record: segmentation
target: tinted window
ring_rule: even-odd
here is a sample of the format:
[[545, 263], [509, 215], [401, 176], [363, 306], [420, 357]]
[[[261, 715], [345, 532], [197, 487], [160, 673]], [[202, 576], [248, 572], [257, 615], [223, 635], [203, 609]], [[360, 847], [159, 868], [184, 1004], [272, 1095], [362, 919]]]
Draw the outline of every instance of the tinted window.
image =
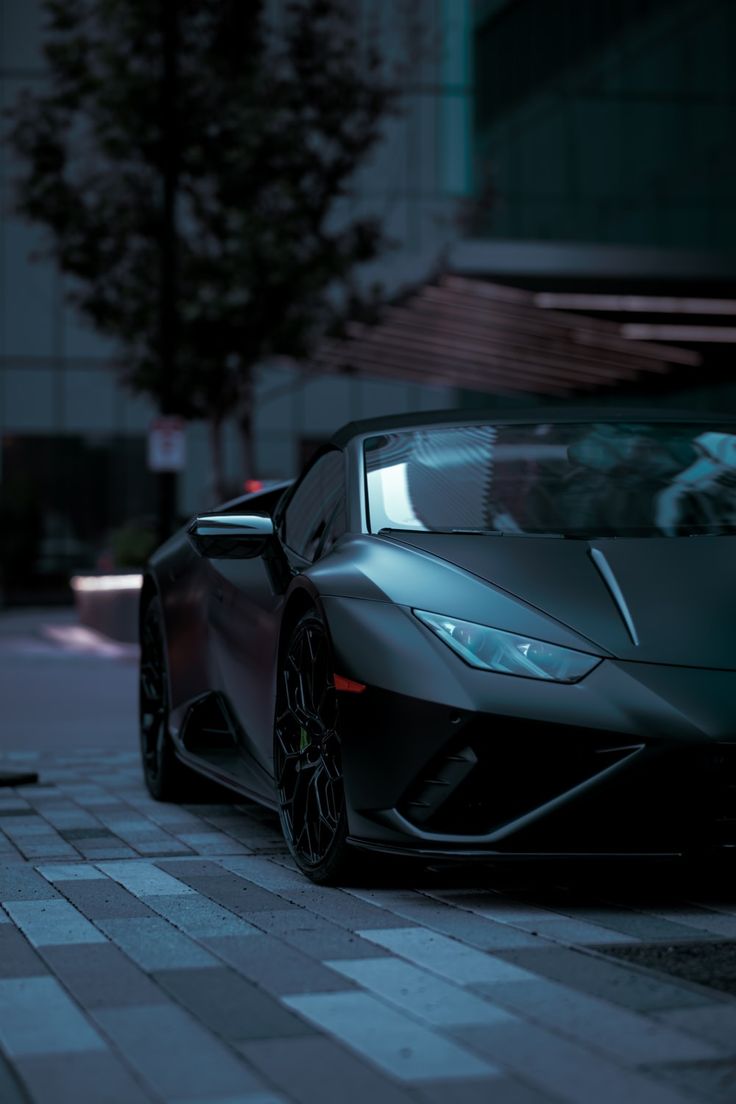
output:
[[443, 426], [391, 433], [365, 440], [365, 453], [370, 526], [373, 533], [383, 528], [426, 530], [467, 530], [522, 535], [552, 534], [572, 537], [673, 536], [736, 533], [736, 436], [732, 428], [714, 423], [632, 422], [556, 423]]
[[344, 518], [345, 491], [343, 453], [334, 450], [320, 458], [310, 469], [300, 483], [286, 509], [283, 520], [281, 534], [285, 544], [301, 556], [311, 561], [320, 553], [328, 535], [334, 538], [336, 523], [340, 517]]

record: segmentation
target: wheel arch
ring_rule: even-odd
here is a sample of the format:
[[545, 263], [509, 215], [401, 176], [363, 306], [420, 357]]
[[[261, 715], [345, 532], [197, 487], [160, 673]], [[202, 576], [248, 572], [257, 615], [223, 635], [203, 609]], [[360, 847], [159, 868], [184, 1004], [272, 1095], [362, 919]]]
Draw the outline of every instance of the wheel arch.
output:
[[155, 597], [160, 597], [160, 592], [157, 581], [153, 572], [148, 569], [144, 574], [140, 595], [139, 604], [139, 635], [142, 628], [143, 620], [147, 608], [151, 601]]
[[297, 585], [288, 596], [283, 615], [281, 620], [277, 658], [280, 665], [291, 632], [298, 621], [305, 613], [312, 609], [317, 610], [326, 621], [325, 613], [316, 591], [305, 585]]

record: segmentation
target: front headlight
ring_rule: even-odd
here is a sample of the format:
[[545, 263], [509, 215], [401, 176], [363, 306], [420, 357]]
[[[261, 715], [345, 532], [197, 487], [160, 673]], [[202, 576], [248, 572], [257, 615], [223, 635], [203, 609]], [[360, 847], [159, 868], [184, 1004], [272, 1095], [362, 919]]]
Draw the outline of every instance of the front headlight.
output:
[[485, 670], [525, 677], [567, 683], [577, 682], [594, 669], [601, 661], [600, 657], [470, 622], [425, 611], [414, 609], [413, 613], [469, 665]]

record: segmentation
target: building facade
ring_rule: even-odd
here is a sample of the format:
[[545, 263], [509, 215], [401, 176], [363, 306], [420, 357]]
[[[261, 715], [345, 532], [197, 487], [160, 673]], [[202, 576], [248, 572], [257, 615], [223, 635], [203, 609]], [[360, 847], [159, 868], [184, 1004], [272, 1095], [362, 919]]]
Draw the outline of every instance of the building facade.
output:
[[[377, 33], [388, 64], [399, 61], [404, 74], [402, 112], [386, 122], [383, 141], [356, 177], [347, 208], [379, 214], [396, 246], [364, 275], [393, 293], [416, 286], [443, 270], [545, 290], [588, 289], [730, 296], [736, 293], [736, 150], [732, 138], [736, 74], [729, 55], [736, 35], [736, 4], [724, 0], [355, 0], [356, 16], [365, 34]], [[67, 302], [64, 278], [43, 258], [43, 237], [13, 214], [14, 163], [6, 145], [0, 149], [0, 509], [37, 535], [34, 555], [40, 567], [88, 561], [100, 553], [111, 529], [154, 512], [156, 487], [146, 468], [146, 433], [156, 409], [119, 383], [120, 351], [90, 329]], [[257, 383], [256, 472], [244, 472], [234, 426], [225, 433], [225, 464], [233, 491], [248, 477], [289, 478], [314, 444], [349, 419], [475, 400], [451, 387], [372, 378], [367, 374], [320, 376], [275, 363], [262, 369]], [[10, 106], [22, 90], [44, 85], [42, 0], [0, 0], [0, 107]], [[193, 422], [187, 429], [188, 461], [179, 486], [179, 509], [184, 516], [211, 504], [207, 426]], [[713, 344], [715, 362], [728, 375], [731, 349]], [[285, 0], [270, 0], [276, 20]]]
[[[156, 409], [145, 397], [133, 395], [120, 382], [121, 350], [92, 331], [67, 300], [65, 282], [53, 263], [43, 259], [44, 236], [13, 214], [14, 162], [7, 144], [0, 151], [0, 508], [37, 536], [40, 564], [84, 562], [99, 553], [112, 529], [155, 511], [155, 484], [146, 471], [146, 434]], [[471, 12], [470, 0], [422, 0], [420, 15], [427, 40], [421, 56], [411, 57], [417, 6], [385, 0], [366, 0], [358, 5], [366, 34], [377, 34], [388, 64], [399, 62], [405, 75], [401, 113], [386, 124], [384, 139], [355, 180], [348, 207], [379, 214], [397, 246], [365, 275], [391, 291], [422, 278], [436, 266], [444, 246], [457, 235], [455, 213], [470, 180], [470, 95], [467, 66]], [[234, 426], [226, 427], [225, 460], [228, 482], [235, 492], [247, 477], [280, 478], [292, 476], [309, 448], [351, 418], [452, 403], [453, 393], [440, 387], [342, 377], [318, 378], [276, 364], [261, 371], [257, 387], [256, 448], [258, 471], [244, 473]], [[24, 89], [41, 88], [46, 77], [42, 49], [44, 18], [42, 0], [0, 0], [0, 107], [9, 107]], [[210, 505], [208, 427], [195, 422], [187, 427], [187, 466], [179, 482], [179, 510], [185, 515]], [[272, 15], [278, 21], [282, 0], [273, 0]]]

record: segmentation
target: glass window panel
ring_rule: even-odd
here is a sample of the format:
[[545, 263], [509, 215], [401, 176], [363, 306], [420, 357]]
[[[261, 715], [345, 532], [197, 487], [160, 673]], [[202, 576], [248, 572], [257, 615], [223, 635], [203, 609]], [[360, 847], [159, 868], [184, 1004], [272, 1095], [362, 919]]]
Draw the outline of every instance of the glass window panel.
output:
[[631, 422], [438, 426], [371, 437], [364, 442], [370, 531], [386, 528], [428, 531], [456, 530], [521, 535], [553, 535], [570, 537], [665, 536], [736, 533], [736, 435], [734, 428], [713, 423]]

